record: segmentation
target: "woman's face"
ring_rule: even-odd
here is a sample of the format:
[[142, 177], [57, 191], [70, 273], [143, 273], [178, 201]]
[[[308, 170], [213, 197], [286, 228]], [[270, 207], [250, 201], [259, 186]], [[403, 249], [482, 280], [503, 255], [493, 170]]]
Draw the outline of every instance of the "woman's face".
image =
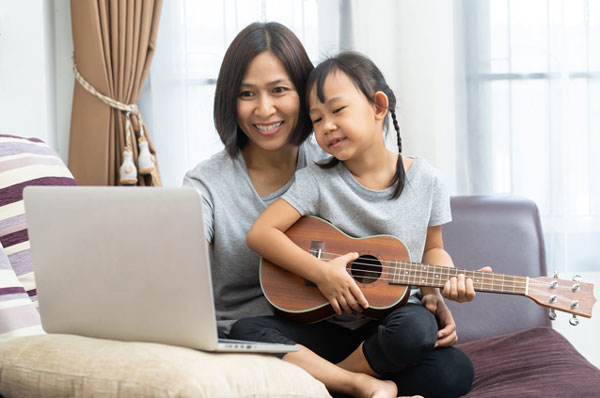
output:
[[256, 56], [250, 63], [242, 80], [237, 100], [237, 121], [239, 126], [249, 139], [249, 145], [256, 145], [265, 150], [277, 150], [288, 144], [290, 135], [295, 128], [298, 121], [300, 106], [299, 96], [281, 61], [269, 51], [265, 51]]

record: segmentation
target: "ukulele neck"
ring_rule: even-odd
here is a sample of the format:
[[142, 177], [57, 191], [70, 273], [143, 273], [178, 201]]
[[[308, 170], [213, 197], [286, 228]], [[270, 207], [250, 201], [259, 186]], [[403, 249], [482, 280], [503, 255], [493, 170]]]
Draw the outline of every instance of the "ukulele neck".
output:
[[507, 294], [526, 295], [528, 288], [528, 277], [517, 276], [461, 269], [457, 269], [452, 267], [440, 266], [406, 262], [397, 262], [391, 276], [392, 284], [419, 286], [426, 287], [435, 287], [442, 288], [448, 279], [463, 274], [467, 278], [471, 278], [473, 282], [473, 286], [476, 291]]

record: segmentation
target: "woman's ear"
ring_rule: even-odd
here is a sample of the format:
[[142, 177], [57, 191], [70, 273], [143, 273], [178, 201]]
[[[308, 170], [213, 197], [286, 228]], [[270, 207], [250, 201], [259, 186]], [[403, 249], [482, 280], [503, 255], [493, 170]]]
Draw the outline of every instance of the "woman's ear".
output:
[[389, 102], [388, 97], [385, 93], [381, 91], [377, 91], [374, 96], [375, 106], [375, 114], [376, 120], [383, 120], [385, 117], [388, 111]]

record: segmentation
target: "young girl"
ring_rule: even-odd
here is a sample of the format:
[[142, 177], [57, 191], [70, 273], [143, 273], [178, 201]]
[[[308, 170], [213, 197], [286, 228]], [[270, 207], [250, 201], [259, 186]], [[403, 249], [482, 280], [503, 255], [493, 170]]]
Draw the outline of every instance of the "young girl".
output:
[[[296, 342], [343, 369], [360, 374], [393, 381], [399, 391], [377, 391], [370, 396], [394, 396], [398, 394], [421, 394], [427, 397], [450, 397], [464, 395], [469, 391], [473, 377], [473, 368], [468, 358], [455, 347], [435, 347], [438, 329], [435, 317], [424, 305], [440, 302], [439, 290], [431, 288], [413, 289], [407, 305], [397, 309], [379, 321], [368, 320], [359, 313], [370, 305], [345, 266], [358, 257], [358, 253], [348, 253], [328, 262], [321, 260], [297, 246], [283, 233], [304, 215], [317, 215], [328, 220], [350, 236], [361, 237], [388, 233], [405, 242], [413, 262], [453, 266], [451, 258], [443, 248], [441, 225], [451, 220], [449, 199], [436, 172], [424, 159], [404, 157], [385, 149], [383, 131], [390, 114], [395, 128], [400, 153], [401, 141], [395, 111], [396, 99], [380, 71], [369, 59], [356, 53], [345, 52], [322, 63], [310, 73], [307, 84], [307, 101], [317, 143], [333, 157], [329, 161], [311, 165], [297, 172], [294, 183], [287, 192], [260, 215], [247, 235], [247, 245], [262, 256], [315, 283], [339, 316], [311, 325], [302, 325], [277, 317], [242, 320], [235, 324], [232, 333], [236, 338]], [[313, 373], [327, 384], [329, 376], [312, 369]], [[299, 359], [298, 364], [311, 372], [311, 367]], [[293, 357], [301, 352], [287, 354], [285, 359], [294, 362]], [[464, 297], [454, 293], [448, 293], [464, 302]]]

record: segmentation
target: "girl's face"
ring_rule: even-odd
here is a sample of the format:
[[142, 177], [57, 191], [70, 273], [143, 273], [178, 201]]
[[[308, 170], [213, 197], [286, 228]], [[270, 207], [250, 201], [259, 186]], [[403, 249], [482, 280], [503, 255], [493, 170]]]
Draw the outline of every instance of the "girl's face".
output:
[[323, 87], [325, 102], [321, 103], [317, 95], [316, 84], [311, 88], [308, 99], [309, 115], [312, 121], [316, 138], [321, 148], [341, 161], [348, 160], [369, 152], [373, 148], [378, 149], [377, 144], [383, 144], [382, 126], [382, 113], [385, 117], [385, 111], [378, 110], [377, 106], [368, 100], [347, 75], [339, 71], [331, 72], [326, 78]]
[[249, 139], [248, 146], [255, 145], [265, 150], [277, 150], [288, 144], [290, 135], [295, 128], [298, 121], [300, 106], [299, 96], [281, 61], [269, 51], [265, 51], [255, 57], [248, 66], [240, 88], [237, 100], [237, 121], [239, 126]]

